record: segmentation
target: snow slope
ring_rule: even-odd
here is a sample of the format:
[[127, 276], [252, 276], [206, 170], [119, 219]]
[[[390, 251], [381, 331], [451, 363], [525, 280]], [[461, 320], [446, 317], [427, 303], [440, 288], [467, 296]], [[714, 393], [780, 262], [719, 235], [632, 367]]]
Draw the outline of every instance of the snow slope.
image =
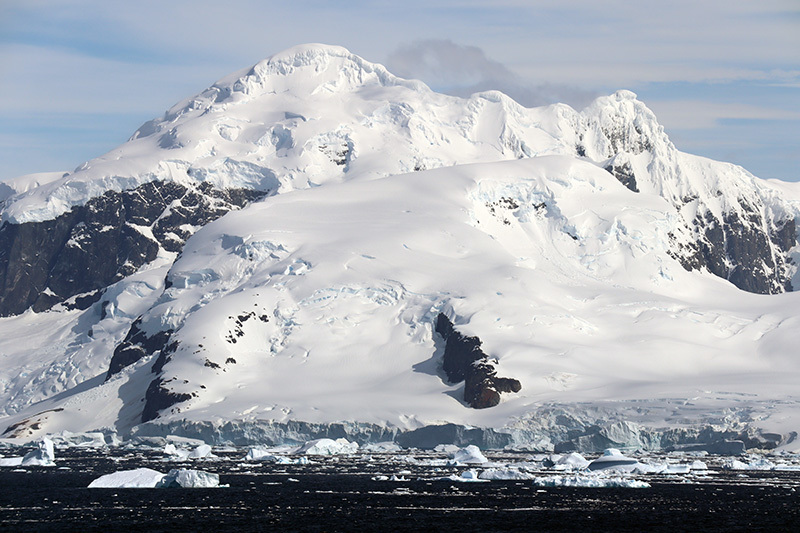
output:
[[[208, 182], [216, 187], [275, 188], [281, 193], [229, 214], [195, 232], [177, 256], [169, 253], [106, 289], [101, 301], [84, 311], [61, 309], [0, 319], [2, 425], [19, 424], [20, 436], [104, 428], [128, 432], [150, 406], [161, 423], [256, 421], [328, 423], [347, 421], [409, 430], [442, 422], [526, 432], [544, 410], [560, 405], [573, 414], [595, 409], [605, 421], [628, 420], [655, 427], [714, 423], [727, 428], [752, 426], [785, 434], [800, 428], [794, 385], [800, 375], [793, 348], [798, 342], [797, 293], [766, 295], [744, 292], [724, 279], [744, 270], [761, 277], [763, 292], [782, 292], [797, 268], [791, 263], [800, 192], [794, 185], [759, 180], [740, 168], [677, 152], [652, 113], [627, 90], [600, 99], [580, 113], [562, 105], [527, 110], [496, 91], [461, 99], [434, 93], [419, 82], [403, 80], [339, 47], [307, 45], [293, 48], [222, 80], [141, 127], [129, 142], [65, 176], [27, 187], [23, 178], [3, 206], [2, 219], [9, 224], [50, 220], [108, 190], [125, 190], [149, 181]], [[521, 391], [503, 394], [499, 406], [476, 410], [462, 402], [464, 384], [448, 384], [440, 367], [444, 342], [432, 331], [439, 312], [448, 316], [460, 332], [480, 338], [499, 375], [520, 380]], [[137, 328], [148, 338], [162, 332], [170, 341], [106, 380], [109, 361], [137, 317]], [[723, 273], [714, 272], [714, 250], [733, 247], [760, 235], [759, 245], [737, 257], [749, 266], [720, 255]], [[173, 401], [156, 402], [158, 388]], [[722, 238], [712, 230], [728, 227]]]
[[[603, 170], [568, 157], [551, 157], [437, 170], [299, 192], [254, 205], [204, 228], [190, 241], [167, 277], [172, 286], [143, 317], [146, 328], [173, 329], [180, 346], [163, 369], [171, 391], [198, 395], [174, 412], [176, 417], [207, 419], [233, 412], [238, 417], [294, 418], [314, 422], [357, 419], [368, 422], [447, 421], [501, 427], [529, 411], [537, 402], [558, 400], [585, 401], [670, 397], [689, 398], [707, 390], [791, 397], [795, 382], [787, 376], [798, 369], [791, 347], [796, 340], [796, 294], [773, 297], [745, 294], [715, 277], [686, 272], [666, 251], [674, 213], [660, 197], [638, 198]], [[453, 397], [437, 371], [437, 346], [431, 327], [438, 312], [447, 313], [464, 333], [481, 337], [489, 355], [499, 360], [499, 374], [521, 379], [524, 388], [495, 408], [475, 411]], [[751, 379], [757, 373], [775, 374], [768, 382]]]

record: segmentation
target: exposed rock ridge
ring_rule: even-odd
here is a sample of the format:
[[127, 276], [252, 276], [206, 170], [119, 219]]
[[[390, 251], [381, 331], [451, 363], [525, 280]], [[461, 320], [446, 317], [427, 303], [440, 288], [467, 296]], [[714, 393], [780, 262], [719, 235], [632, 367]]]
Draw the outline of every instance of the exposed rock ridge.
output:
[[619, 91], [613, 95], [599, 98], [581, 114], [583, 120], [579, 127], [577, 153], [595, 161], [633, 192], [645, 191], [658, 194], [674, 206], [678, 215], [669, 253], [688, 270], [706, 270], [729, 281], [742, 290], [763, 294], [776, 294], [793, 290], [790, 280], [794, 269], [789, 252], [797, 243], [796, 223], [792, 214], [778, 206], [773, 209], [752, 176], [739, 169], [731, 173], [730, 181], [721, 182], [714, 170], [706, 174], [704, 183], [693, 182], [684, 175], [685, 166], [698, 164], [681, 157], [652, 112], [629, 91]]
[[[688, 271], [706, 269], [713, 274], [728, 280], [742, 290], [763, 294], [777, 294], [793, 290], [790, 277], [794, 266], [789, 253], [797, 243], [797, 230], [794, 218], [771, 220], [762, 214], [763, 205], [755, 205], [744, 198], [739, 198], [740, 209], [724, 212], [720, 218], [709, 210], [699, 211], [692, 223], [695, 240], [689, 243], [680, 243], [672, 233], [674, 247], [670, 252]], [[695, 198], [688, 202], [698, 202]]]
[[138, 317], [133, 323], [128, 333], [123, 341], [115, 348], [114, 353], [109, 364], [109, 368], [106, 377], [106, 381], [114, 375], [118, 373], [124, 368], [140, 360], [148, 355], [163, 351], [171, 336], [173, 330], [160, 331], [157, 333], [149, 336], [141, 328], [142, 317]]
[[69, 305], [84, 309], [99, 299], [104, 288], [134, 273], [139, 267], [154, 260], [160, 249], [172, 252], [180, 251], [185, 241], [201, 226], [268, 193], [242, 189], [217, 190], [207, 183], [192, 185], [154, 181], [123, 192], [109, 191], [51, 220], [18, 224], [7, 222], [0, 227], [0, 317], [18, 314], [30, 308], [38, 312], [49, 309], [54, 305], [76, 297]]
[[455, 330], [453, 324], [446, 315], [440, 313], [437, 318], [435, 330], [446, 342], [443, 360], [443, 369], [451, 383], [465, 382], [464, 399], [470, 406], [476, 409], [488, 408], [500, 404], [500, 392], [520, 392], [521, 384], [517, 379], [497, 377], [493, 362], [489, 358], [481, 349], [481, 340], [477, 337], [465, 336]]

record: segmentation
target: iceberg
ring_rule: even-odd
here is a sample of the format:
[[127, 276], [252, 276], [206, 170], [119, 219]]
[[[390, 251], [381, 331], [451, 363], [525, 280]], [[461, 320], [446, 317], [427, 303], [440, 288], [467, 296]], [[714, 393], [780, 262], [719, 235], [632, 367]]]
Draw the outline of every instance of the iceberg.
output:
[[729, 459], [722, 464], [722, 468], [726, 470], [771, 470], [775, 469], [776, 465], [765, 458], [761, 457], [757, 457], [749, 456], [749, 462], [746, 463], [737, 459]]
[[207, 444], [202, 444], [191, 451], [188, 455], [189, 459], [214, 458], [217, 457], [212, 454], [212, 447]]
[[293, 452], [297, 454], [316, 455], [330, 455], [351, 454], [356, 452], [359, 446], [358, 443], [350, 442], [342, 437], [335, 440], [324, 438], [307, 441]]
[[138, 469], [115, 472], [110, 474], [104, 475], [92, 481], [87, 488], [154, 488], [157, 484], [165, 475], [149, 468], [138, 468]]
[[139, 468], [132, 470], [121, 471], [101, 476], [90, 483], [88, 488], [206, 488], [219, 486], [219, 475], [196, 470], [182, 469], [172, 469], [167, 475], [148, 468]]
[[195, 470], [185, 469], [172, 469], [169, 473], [162, 477], [155, 485], [156, 488], [210, 488], [219, 486], [219, 474]]
[[467, 447], [459, 449], [452, 454], [451, 458], [455, 463], [466, 464], [482, 464], [488, 462], [487, 458], [482, 453], [478, 447], [474, 445], [468, 445]]
[[617, 448], [610, 448], [605, 450], [602, 456], [589, 463], [587, 467], [589, 471], [609, 470], [613, 470], [625, 472], [630, 472], [643, 466], [637, 460], [624, 456]]
[[308, 464], [308, 459], [305, 457], [301, 457], [293, 459], [282, 455], [277, 455], [273, 453], [273, 450], [260, 447], [254, 447], [249, 450], [245, 458], [246, 461], [257, 461], [278, 464]]
[[19, 466], [55, 466], [54, 448], [53, 441], [47, 437], [43, 437], [37, 444], [37, 449], [33, 450], [22, 457], [13, 457], [0, 459], [0, 467], [4, 466], [8, 467]]
[[574, 452], [567, 455], [563, 456], [556, 460], [553, 466], [554, 470], [579, 470], [587, 467], [591, 463], [584, 458], [581, 454]]

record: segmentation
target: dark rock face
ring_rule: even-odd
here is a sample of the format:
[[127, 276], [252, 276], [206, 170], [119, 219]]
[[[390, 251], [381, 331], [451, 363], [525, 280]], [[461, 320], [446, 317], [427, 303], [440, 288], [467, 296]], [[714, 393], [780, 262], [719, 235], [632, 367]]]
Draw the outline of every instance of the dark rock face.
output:
[[167, 344], [173, 331], [171, 330], [161, 331], [149, 337], [141, 328], [141, 317], [134, 322], [125, 338], [116, 348], [109, 365], [109, 369], [106, 376], [107, 380], [124, 368], [138, 361], [146, 356], [160, 351], [162, 352]]
[[634, 192], [639, 192], [634, 172], [629, 162], [626, 162], [620, 165], [616, 165], [610, 164], [604, 168], [605, 170], [612, 174], [617, 180], [630, 190]]
[[[162, 376], [157, 376], [150, 384], [145, 395], [145, 405], [142, 416], [142, 422], [147, 422], [158, 417], [161, 411], [181, 402], [191, 399], [193, 395], [182, 393], [174, 393], [166, 387], [170, 380], [164, 380]], [[144, 343], [148, 343], [155, 349], [160, 342], [159, 354], [151, 369], [151, 373], [161, 374], [164, 366], [178, 349], [179, 345], [177, 341], [169, 342], [172, 333], [171, 329], [142, 340]], [[134, 345], [124, 350], [142, 356], [146, 354]]]
[[118, 192], [110, 191], [49, 221], [19, 224], [6, 223], [0, 229], [0, 317], [18, 314], [30, 308], [37, 312], [46, 310], [75, 296], [74, 307], [86, 308], [99, 299], [104, 288], [135, 272], [141, 266], [154, 260], [160, 248], [170, 251], [180, 251], [186, 239], [199, 227], [268, 193], [243, 189], [217, 190], [206, 182], [190, 187], [173, 182], [151, 182], [128, 191]]
[[443, 363], [443, 367], [448, 379], [451, 383], [465, 382], [464, 400], [472, 407], [478, 409], [492, 407], [500, 403], [500, 392], [520, 392], [521, 384], [518, 380], [511, 378], [497, 378], [494, 366], [487, 355], [480, 349], [481, 343], [480, 338], [465, 336], [455, 330], [453, 325], [446, 315], [439, 313], [435, 329], [446, 342]]
[[142, 416], [142, 422], [147, 422], [158, 417], [160, 412], [178, 403], [186, 401], [192, 398], [191, 394], [173, 392], [166, 388], [160, 379], [154, 379], [149, 386], [145, 395], [145, 405]]
[[790, 218], [772, 224], [763, 218], [761, 206], [756, 206], [744, 199], [739, 199], [741, 210], [727, 212], [721, 221], [709, 211], [698, 215], [694, 222], [694, 228], [698, 238], [696, 242], [686, 246], [677, 245], [673, 256], [688, 270], [706, 269], [712, 273], [729, 281], [742, 290], [763, 294], [776, 294], [793, 290], [789, 274], [791, 263], [789, 252], [797, 243], [795, 220]]

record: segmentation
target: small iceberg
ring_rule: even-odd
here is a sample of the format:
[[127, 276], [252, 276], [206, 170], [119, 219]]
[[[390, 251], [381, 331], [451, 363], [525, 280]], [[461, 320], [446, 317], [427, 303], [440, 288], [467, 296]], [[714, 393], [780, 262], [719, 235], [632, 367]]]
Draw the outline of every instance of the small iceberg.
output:
[[728, 459], [721, 465], [722, 469], [727, 470], [771, 470], [775, 469], [776, 465], [770, 461], [763, 457], [753, 456], [748, 456], [749, 462], [744, 462], [737, 459]]
[[484, 456], [479, 448], [474, 445], [468, 445], [467, 447], [459, 449], [452, 454], [451, 457], [452, 461], [458, 464], [480, 464], [487, 463], [488, 459]]
[[574, 452], [567, 455], [562, 456], [556, 460], [553, 466], [554, 470], [579, 470], [587, 467], [591, 463], [584, 458], [581, 454]]
[[37, 444], [37, 449], [33, 450], [22, 457], [13, 457], [0, 459], [0, 467], [4, 466], [8, 467], [27, 466], [55, 466], [54, 444], [51, 439], [44, 437]]
[[281, 455], [274, 454], [272, 449], [260, 447], [250, 448], [245, 458], [246, 461], [258, 461], [267, 463], [282, 464], [308, 464], [309, 460], [305, 457], [291, 458]]
[[624, 456], [617, 448], [610, 448], [605, 450], [602, 456], [590, 462], [586, 468], [590, 471], [613, 470], [623, 472], [631, 472], [638, 468], [644, 468], [637, 460]]
[[216, 457], [212, 452], [212, 447], [209, 445], [204, 443], [197, 446], [192, 450], [177, 447], [172, 443], [167, 443], [164, 448], [164, 453], [182, 460], [191, 459], [211, 459]]
[[474, 470], [465, 470], [459, 475], [454, 474], [446, 477], [440, 478], [441, 481], [471, 482], [487, 482], [490, 480], [480, 478], [478, 473]]
[[211, 488], [219, 486], [219, 474], [195, 470], [185, 469], [172, 469], [169, 473], [162, 477], [155, 486], [157, 488]]
[[357, 452], [359, 447], [358, 443], [350, 442], [343, 438], [339, 438], [335, 440], [323, 438], [306, 442], [293, 452], [297, 454], [316, 455], [329, 455], [352, 454]]
[[172, 469], [167, 475], [148, 468], [137, 469], [117, 472], [102, 476], [94, 480], [89, 484], [88, 488], [207, 488], [219, 486], [219, 474], [187, 469]]
[[216, 456], [212, 454], [212, 447], [207, 444], [202, 444], [190, 452], [188, 456], [189, 460], [190, 459], [216, 458]]

